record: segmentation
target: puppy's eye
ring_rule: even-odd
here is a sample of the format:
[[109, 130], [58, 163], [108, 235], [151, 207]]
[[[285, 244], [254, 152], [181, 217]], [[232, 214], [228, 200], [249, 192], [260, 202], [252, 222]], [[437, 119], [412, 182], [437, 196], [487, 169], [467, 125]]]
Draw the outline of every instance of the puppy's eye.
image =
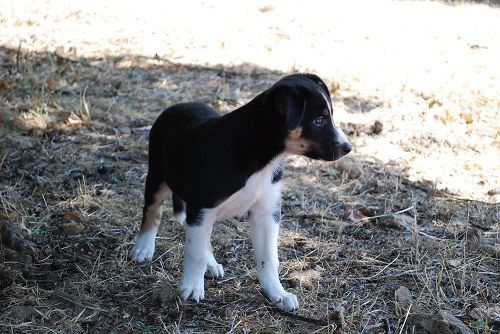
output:
[[315, 119], [314, 119], [313, 123], [317, 126], [322, 126], [324, 124], [325, 120], [323, 116], [321, 116], [319, 117]]

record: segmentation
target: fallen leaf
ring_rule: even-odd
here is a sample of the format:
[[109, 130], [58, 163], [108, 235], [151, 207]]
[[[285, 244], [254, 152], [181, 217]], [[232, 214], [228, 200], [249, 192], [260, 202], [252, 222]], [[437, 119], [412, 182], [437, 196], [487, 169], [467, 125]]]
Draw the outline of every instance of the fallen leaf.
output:
[[314, 269], [306, 269], [308, 270], [299, 271], [295, 270], [290, 273], [289, 276], [294, 279], [301, 281], [310, 281], [316, 279], [320, 277], [320, 273]]
[[73, 212], [69, 212], [64, 214], [62, 227], [63, 231], [66, 235], [77, 235], [81, 233], [85, 228], [84, 224], [85, 220], [84, 216], [80, 212], [74, 211]]
[[451, 260], [446, 260], [445, 263], [449, 266], [455, 268], [460, 266], [461, 264], [461, 260], [457, 259], [449, 259]]
[[351, 222], [355, 222], [361, 219], [368, 218], [359, 210], [354, 209], [351, 207], [347, 207], [344, 209], [343, 220], [346, 221]]
[[292, 271], [289, 275], [289, 277], [295, 281], [294, 283], [298, 283], [307, 287], [308, 288], [312, 288], [312, 282], [320, 278], [321, 274], [320, 272], [314, 269], [308, 269], [300, 271], [296, 270]]
[[9, 83], [3, 80], [0, 80], [0, 89], [16, 89], [17, 87], [17, 83], [15, 82]]

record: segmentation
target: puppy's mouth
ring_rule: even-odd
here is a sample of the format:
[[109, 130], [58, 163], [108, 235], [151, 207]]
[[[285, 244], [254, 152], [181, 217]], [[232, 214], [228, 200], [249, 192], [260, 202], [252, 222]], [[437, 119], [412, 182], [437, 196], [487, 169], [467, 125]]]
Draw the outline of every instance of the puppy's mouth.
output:
[[312, 159], [328, 161], [335, 161], [340, 159], [346, 155], [352, 150], [352, 146], [348, 143], [340, 143], [332, 146], [326, 147], [324, 150], [317, 146], [316, 147], [312, 146], [308, 151], [306, 151], [304, 155]]
[[328, 151], [327, 157], [323, 160], [329, 161], [333, 161], [338, 160], [345, 156], [345, 155], [349, 154], [352, 149], [352, 145], [351, 144], [347, 142], [342, 142], [344, 143], [335, 143]]

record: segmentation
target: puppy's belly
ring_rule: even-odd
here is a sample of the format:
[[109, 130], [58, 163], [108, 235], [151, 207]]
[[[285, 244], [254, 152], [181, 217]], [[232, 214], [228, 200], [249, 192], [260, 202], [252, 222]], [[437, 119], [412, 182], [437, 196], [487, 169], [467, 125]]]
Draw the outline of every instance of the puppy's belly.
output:
[[[261, 196], [263, 189], [267, 185], [262, 181], [262, 176], [254, 178], [257, 174], [249, 178], [249, 179], [244, 187], [232, 195], [218, 206], [214, 208], [217, 219], [221, 219], [229, 217], [240, 216], [244, 215]], [[266, 181], [270, 184], [270, 179]]]
[[217, 219], [244, 215], [258, 200], [268, 192], [268, 188], [272, 187], [272, 178], [274, 170], [280, 162], [280, 159], [274, 160], [270, 164], [260, 171], [252, 175], [247, 181], [244, 187], [232, 195], [216, 207], [213, 209], [216, 215]]

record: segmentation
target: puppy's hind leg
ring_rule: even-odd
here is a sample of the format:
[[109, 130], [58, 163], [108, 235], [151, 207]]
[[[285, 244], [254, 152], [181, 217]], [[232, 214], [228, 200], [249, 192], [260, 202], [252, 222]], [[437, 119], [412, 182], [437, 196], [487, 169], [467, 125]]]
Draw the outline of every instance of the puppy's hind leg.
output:
[[173, 210], [175, 218], [176, 218], [177, 222], [183, 225], [186, 219], [186, 214], [185, 203], [177, 194], [173, 193], [172, 194]]
[[213, 277], [223, 277], [224, 275], [224, 270], [222, 264], [219, 264], [216, 260], [214, 256], [212, 246], [209, 238], [207, 248], [207, 270], [206, 272], [208, 276]]
[[[206, 272], [208, 276], [215, 277], [223, 277], [224, 273], [223, 266], [217, 262], [213, 254], [211, 243], [209, 237], [207, 245], [207, 267]], [[172, 195], [173, 209], [174, 215], [177, 221], [182, 225], [186, 222], [186, 207], [185, 203], [178, 195], [173, 192]]]
[[149, 170], [146, 181], [145, 194], [145, 203], [143, 209], [143, 217], [139, 235], [133, 248], [132, 249], [130, 254], [132, 259], [137, 262], [143, 262], [152, 259], [155, 249], [155, 241], [162, 214], [162, 209], [161, 205], [163, 201], [171, 192], [169, 188], [156, 174]]

